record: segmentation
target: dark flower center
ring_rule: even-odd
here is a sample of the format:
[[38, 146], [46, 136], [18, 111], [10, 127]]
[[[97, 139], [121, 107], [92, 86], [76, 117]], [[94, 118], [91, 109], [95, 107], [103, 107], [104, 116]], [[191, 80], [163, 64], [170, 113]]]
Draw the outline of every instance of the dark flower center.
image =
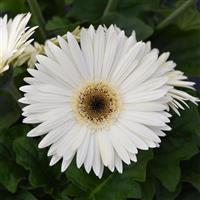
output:
[[92, 98], [91, 99], [90, 106], [92, 111], [93, 110], [95, 112], [100, 112], [105, 109], [105, 105], [106, 107], [105, 103], [105, 99], [99, 96], [95, 96]]
[[101, 82], [98, 83], [95, 83], [89, 84], [81, 90], [76, 98], [75, 104], [75, 108], [78, 118], [82, 120], [80, 121], [85, 121], [93, 125], [99, 125], [109, 121], [111, 119], [113, 119], [113, 117], [119, 110], [119, 101], [117, 93], [108, 85]]

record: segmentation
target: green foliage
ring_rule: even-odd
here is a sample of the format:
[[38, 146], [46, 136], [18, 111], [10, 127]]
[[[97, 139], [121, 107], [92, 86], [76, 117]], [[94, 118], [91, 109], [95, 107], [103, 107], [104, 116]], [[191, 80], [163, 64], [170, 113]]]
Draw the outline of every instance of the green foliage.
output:
[[180, 69], [189, 75], [200, 75], [200, 58], [199, 60], [200, 54], [200, 25], [198, 30], [192, 30], [188, 29], [187, 31], [183, 31], [179, 28], [176, 26], [169, 26], [167, 29], [160, 32], [154, 35], [152, 41], [154, 46], [158, 48], [162, 51], [168, 51], [171, 53], [171, 57], [177, 64], [179, 69]]
[[191, 8], [186, 11], [188, 12], [185, 12], [180, 16], [177, 18], [176, 22], [180, 29], [188, 31], [186, 30], [199, 30], [200, 24], [200, 13], [197, 9]]
[[28, 11], [28, 7], [26, 5], [26, 0], [16, 0], [13, 4], [13, 1], [11, 0], [8, 0], [4, 1], [0, 1], [0, 12], [12, 12], [13, 15], [15, 15], [22, 12], [27, 11]]
[[181, 160], [187, 160], [191, 158], [193, 156], [198, 153], [198, 148], [196, 142], [192, 138], [192, 134], [189, 133], [189, 135], [183, 133], [177, 133], [174, 136], [172, 131], [171, 135], [168, 136], [168, 140], [163, 142], [162, 146], [161, 147], [158, 152], [154, 152], [157, 153], [157, 154], [151, 167], [151, 171], [154, 175], [156, 177], [160, 180], [164, 187], [166, 187], [170, 192], [174, 192], [177, 186], [180, 181], [181, 175], [181, 171], [180, 164]]
[[[40, 187], [45, 186], [46, 183], [50, 183], [49, 184], [53, 183], [54, 177], [56, 177], [57, 173], [52, 170], [54, 168], [49, 168], [48, 165], [48, 160], [43, 158], [47, 157], [46, 156], [45, 154], [40, 154], [40, 152], [38, 152], [37, 147], [36, 141], [31, 140], [31, 141], [27, 138], [23, 136], [16, 139], [13, 144], [13, 148], [16, 155], [16, 162], [27, 170], [31, 171], [30, 172], [29, 177], [29, 181], [32, 187]], [[48, 175], [51, 174], [51, 176]]]
[[23, 168], [22, 168], [16, 164], [15, 159], [15, 157], [12, 150], [12, 140], [14, 140], [17, 136], [17, 129], [15, 129], [11, 128], [10, 131], [5, 129], [0, 132], [0, 182], [8, 191], [12, 193], [16, 192], [17, 187], [19, 183], [23, 178]]
[[91, 21], [98, 20], [102, 15], [106, 6], [107, 0], [97, 0], [93, 1], [89, 0], [84, 1], [80, 0], [75, 0], [73, 6], [71, 11], [70, 9], [69, 16], [70, 16], [82, 21]]
[[11, 161], [8, 159], [2, 158], [4, 159], [0, 161], [0, 167], [2, 170], [0, 172], [0, 182], [6, 189], [12, 193], [16, 192], [17, 186], [21, 180], [23, 176], [23, 174], [19, 167], [19, 166], [16, 165], [15, 162]]
[[[144, 181], [146, 177], [146, 166], [148, 162], [152, 157], [153, 155], [151, 151], [147, 151], [149, 152], [141, 152], [139, 156], [137, 164], [125, 167], [123, 174], [114, 173], [105, 178], [105, 179], [94, 188], [93, 188], [91, 192], [90, 190], [89, 199], [95, 199], [99, 200], [103, 199], [118, 200], [129, 198], [141, 198], [141, 190], [140, 185], [135, 181]], [[110, 192], [110, 191], [114, 191], [115, 192]]]
[[19, 107], [17, 103], [14, 99], [11, 94], [10, 94], [6, 91], [2, 89], [0, 89], [0, 114], [1, 112], [0, 119], [0, 130], [6, 128], [8, 128], [10, 126], [19, 119], [20, 115], [20, 111]]
[[183, 181], [185, 181], [191, 183], [200, 193], [200, 155], [196, 155], [198, 156], [194, 156], [189, 163], [185, 163], [184, 169], [183, 172]]
[[156, 181], [151, 178], [147, 177], [144, 183], [142, 183], [141, 188], [142, 188], [141, 199], [144, 200], [149, 200], [153, 199], [154, 196], [156, 192], [155, 182]]
[[[31, 139], [26, 137], [27, 132], [34, 127], [22, 124], [20, 105], [17, 101], [21, 94], [15, 89], [24, 84], [22, 79], [27, 76], [26, 66], [11, 71], [6, 72], [0, 78], [0, 199], [7, 200], [72, 200], [125, 200], [129, 199], [154, 200], [200, 200], [200, 117], [198, 107], [190, 104], [190, 109], [181, 112], [181, 117], [172, 116], [171, 125], [172, 129], [162, 141], [160, 148], [147, 151], [140, 151], [138, 155], [138, 162], [128, 166], [124, 165], [124, 172], [120, 174], [116, 172], [112, 173], [106, 170], [102, 179], [98, 179], [92, 172], [88, 175], [83, 169], [77, 169], [74, 161], [65, 173], [60, 173], [60, 163], [53, 167], [49, 167], [49, 159], [46, 154], [48, 150], [39, 150], [37, 146], [40, 138]], [[176, 12], [179, 7], [186, 1], [180, 0], [176, 1], [154, 0], [117, 0], [109, 9], [107, 0], [44, 0], [38, 1], [45, 20], [45, 29], [48, 38], [64, 34], [68, 31], [72, 31], [77, 25], [88, 27], [90, 23], [97, 27], [101, 23], [108, 25], [115, 24], [122, 28], [129, 36], [134, 29], [139, 40], [152, 41], [152, 46], [162, 51], [171, 51], [171, 59], [177, 63], [177, 67], [189, 75], [200, 76], [200, 14], [196, 8], [195, 1], [182, 13], [165, 25], [162, 29], [158, 29], [160, 23], [170, 15]], [[13, 1], [9, 0], [1, 0], [0, 5], [1, 13], [8, 12], [11, 17], [20, 12], [30, 11], [26, 0]], [[38, 42], [41, 36], [37, 30], [34, 36]], [[30, 25], [37, 25], [33, 19]]]
[[107, 25], [114, 24], [115, 24], [122, 29], [125, 30], [127, 35], [131, 35], [131, 34], [134, 29], [137, 34], [137, 38], [140, 40], [146, 39], [147, 38], [153, 34], [153, 29], [138, 18], [134, 17], [127, 17], [117, 13], [111, 13], [109, 14], [103, 18], [102, 22]]

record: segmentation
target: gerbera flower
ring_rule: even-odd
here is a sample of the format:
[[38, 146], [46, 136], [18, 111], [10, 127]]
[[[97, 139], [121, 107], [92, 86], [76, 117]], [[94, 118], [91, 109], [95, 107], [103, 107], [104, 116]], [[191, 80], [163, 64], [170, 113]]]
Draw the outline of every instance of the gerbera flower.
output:
[[75, 156], [78, 168], [83, 165], [88, 173], [93, 169], [94, 173], [99, 177], [103, 175], [104, 166], [108, 167], [112, 172], [116, 168], [121, 174], [123, 169], [122, 161], [127, 164], [137, 161], [136, 155], [139, 149], [145, 150], [159, 146], [161, 136], [165, 136], [164, 131], [171, 130], [168, 125], [170, 114], [166, 112], [168, 102], [170, 101], [169, 92], [173, 87], [169, 85], [169, 75], [159, 73], [159, 68], [167, 63], [165, 54], [160, 56], [158, 50], [149, 48], [151, 43], [137, 42], [134, 33], [131, 37], [126, 37], [125, 32], [111, 25], [108, 29], [100, 25], [96, 31], [91, 25], [88, 29], [82, 28], [80, 34], [80, 45], [71, 33], [67, 33], [67, 43], [63, 38], [58, 36], [59, 47], [49, 41], [45, 48], [46, 56], [41, 55], [37, 56], [38, 63], [36, 65], [36, 69], [27, 69], [32, 76], [24, 79], [29, 85], [19, 88], [26, 93], [20, 102], [30, 104], [23, 109], [24, 123], [41, 123], [29, 132], [27, 136], [32, 137], [46, 135], [39, 144], [39, 148], [43, 148], [49, 146], [48, 156], [53, 156], [49, 165], [53, 165], [62, 159], [62, 164], [61, 171], [65, 171]]
[[8, 70], [9, 66], [9, 64], [21, 54], [29, 43], [31, 43], [32, 39], [28, 40], [33, 33], [36, 28], [36, 27], [31, 28], [27, 27], [26, 26], [32, 14], [29, 13], [25, 14], [20, 14], [16, 16], [12, 21], [12, 19], [8, 19], [6, 14], [2, 19], [0, 16], [0, 68], [0, 73], [4, 72], [4, 71]]

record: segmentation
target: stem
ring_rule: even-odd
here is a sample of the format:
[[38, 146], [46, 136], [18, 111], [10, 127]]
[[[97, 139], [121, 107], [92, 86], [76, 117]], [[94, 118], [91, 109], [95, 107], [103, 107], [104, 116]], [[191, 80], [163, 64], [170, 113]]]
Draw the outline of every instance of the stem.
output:
[[104, 17], [108, 14], [116, 9], [118, 2], [118, 0], [108, 0], [108, 2], [104, 11], [103, 16]]
[[195, 1], [193, 0], [188, 0], [179, 7], [165, 19], [159, 24], [158, 23], [157, 30], [159, 30], [164, 28], [173, 20], [184, 11]]
[[33, 13], [33, 17], [34, 16], [36, 21], [39, 26], [39, 28], [41, 35], [44, 41], [45, 39], [46, 41], [46, 34], [45, 25], [45, 21], [41, 11], [38, 3], [37, 0], [27, 0], [28, 3], [31, 11]]

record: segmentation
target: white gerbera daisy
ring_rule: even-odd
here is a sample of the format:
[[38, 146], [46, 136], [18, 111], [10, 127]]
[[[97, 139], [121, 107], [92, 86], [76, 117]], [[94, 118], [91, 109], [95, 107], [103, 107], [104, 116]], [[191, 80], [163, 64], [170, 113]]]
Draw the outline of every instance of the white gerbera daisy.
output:
[[58, 36], [59, 47], [49, 41], [45, 48], [46, 56], [41, 55], [37, 56], [38, 63], [36, 65], [37, 69], [28, 69], [29, 73], [34, 77], [28, 77], [24, 79], [29, 85], [19, 88], [26, 93], [20, 102], [30, 104], [23, 109], [24, 123], [42, 123], [28, 133], [28, 137], [34, 137], [46, 134], [40, 143], [38, 148], [43, 148], [49, 146], [48, 156], [53, 156], [49, 165], [53, 165], [62, 158], [62, 164], [61, 171], [65, 171], [75, 156], [78, 169], [83, 165], [88, 173], [93, 169], [94, 173], [99, 177], [102, 177], [104, 166], [108, 167], [112, 172], [116, 168], [121, 174], [123, 169], [122, 165], [122, 161], [129, 165], [132, 161], [137, 162], [136, 155], [139, 149], [146, 150], [150, 148], [158, 147], [161, 141], [159, 137], [165, 135], [164, 131], [170, 130], [168, 124], [170, 115], [166, 112], [168, 100], [167, 94], [172, 87], [167, 84], [169, 80], [168, 76], [164, 75], [156, 76], [159, 67], [165, 63], [163, 56], [158, 57], [158, 50], [154, 49], [150, 50], [150, 45], [143, 42], [137, 42], [134, 35], [126, 38], [125, 33], [112, 25], [107, 29], [101, 26], [96, 30], [91, 26], [87, 29], [82, 28], [80, 34], [80, 45], [71, 33], [67, 33], [67, 43], [63, 38]]
[[32, 39], [28, 40], [33, 33], [36, 28], [36, 27], [31, 28], [27, 27], [26, 26], [32, 14], [28, 13], [26, 14], [20, 14], [16, 16], [13, 20], [11, 19], [8, 20], [6, 14], [2, 19], [0, 16], [0, 73], [4, 72], [4, 71], [8, 70], [9, 66], [9, 64], [21, 54], [29, 43], [31, 43]]

